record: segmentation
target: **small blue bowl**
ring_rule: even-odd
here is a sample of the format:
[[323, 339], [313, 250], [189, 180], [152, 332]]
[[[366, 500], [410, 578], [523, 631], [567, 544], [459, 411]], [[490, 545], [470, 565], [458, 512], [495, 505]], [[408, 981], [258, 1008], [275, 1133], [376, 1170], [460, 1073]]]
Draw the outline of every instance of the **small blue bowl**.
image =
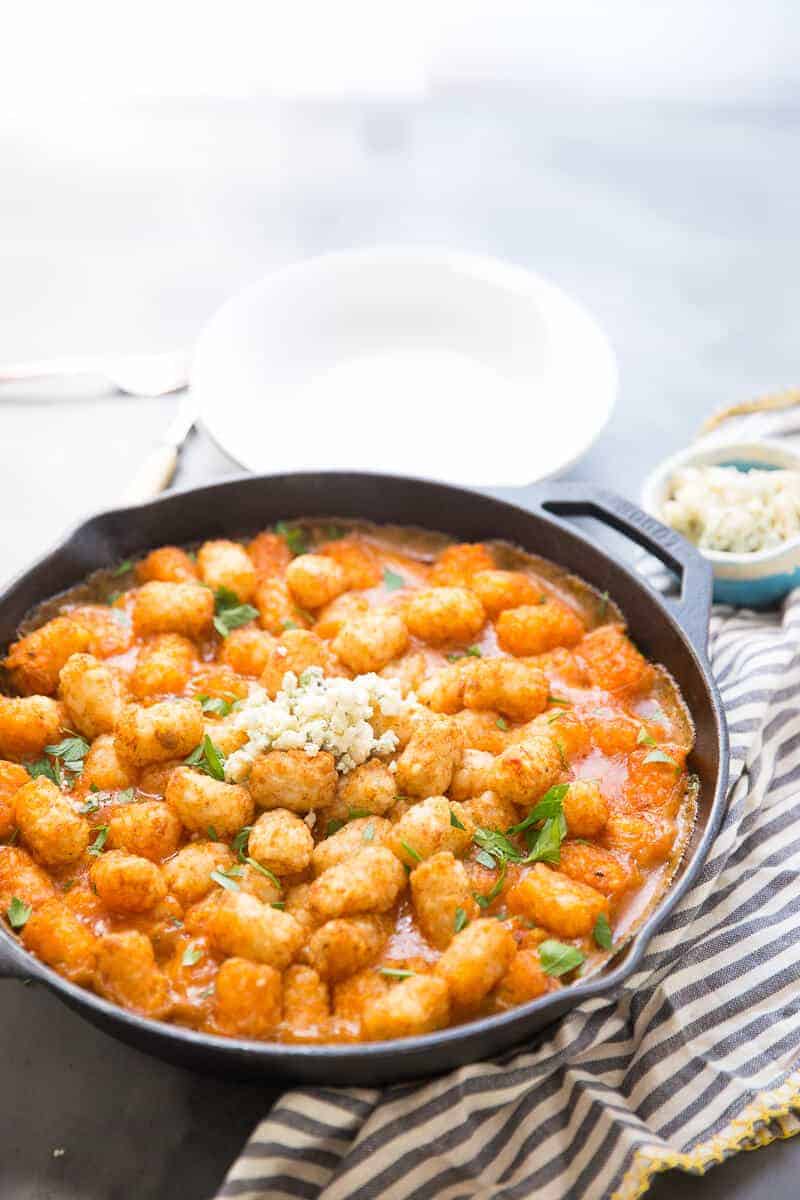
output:
[[[763, 608], [774, 606], [794, 588], [800, 585], [800, 535], [774, 548], [743, 554], [700, 549], [713, 568], [715, 601], [740, 607]], [[668, 458], [647, 477], [642, 490], [642, 505], [655, 519], [662, 520], [663, 504], [667, 497], [670, 481], [676, 470], [684, 467], [710, 465], [733, 466], [742, 471], [754, 469], [788, 469], [800, 471], [800, 455], [779, 441], [766, 440], [758, 442], [719, 442], [688, 448]]]

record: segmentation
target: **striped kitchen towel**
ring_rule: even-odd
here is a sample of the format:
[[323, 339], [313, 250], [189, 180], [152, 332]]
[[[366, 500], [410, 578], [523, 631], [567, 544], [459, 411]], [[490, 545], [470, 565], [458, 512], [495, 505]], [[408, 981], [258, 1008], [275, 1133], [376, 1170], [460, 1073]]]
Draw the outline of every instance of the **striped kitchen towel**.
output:
[[538, 1200], [632, 1200], [644, 1193], [653, 1174], [673, 1168], [699, 1174], [734, 1152], [800, 1132], [800, 900], [797, 895], [800, 854], [800, 589], [789, 597], [781, 612], [762, 614], [719, 608], [712, 618], [711, 657], [727, 711], [732, 741], [731, 788], [726, 818], [699, 879], [649, 946], [641, 966], [614, 999], [595, 999], [577, 1008], [548, 1033], [500, 1060], [471, 1065], [431, 1082], [373, 1090], [302, 1088], [287, 1092], [256, 1129], [218, 1195], [249, 1200], [305, 1197], [326, 1200], [516, 1198], [536, 1196]]

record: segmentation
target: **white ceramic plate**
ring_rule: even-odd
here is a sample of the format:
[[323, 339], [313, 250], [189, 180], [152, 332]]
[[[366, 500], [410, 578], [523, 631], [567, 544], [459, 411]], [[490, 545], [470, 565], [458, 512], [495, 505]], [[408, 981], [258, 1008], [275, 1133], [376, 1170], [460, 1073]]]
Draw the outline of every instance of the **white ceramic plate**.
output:
[[555, 287], [521, 268], [465, 254], [405, 249], [377, 249], [327, 254], [276, 272], [227, 303], [203, 330], [194, 357], [191, 384], [200, 417], [218, 444], [244, 467], [262, 473], [336, 468], [406, 474], [471, 485], [523, 485], [564, 471], [590, 447], [608, 421], [616, 397], [617, 375], [613, 350], [592, 317]]

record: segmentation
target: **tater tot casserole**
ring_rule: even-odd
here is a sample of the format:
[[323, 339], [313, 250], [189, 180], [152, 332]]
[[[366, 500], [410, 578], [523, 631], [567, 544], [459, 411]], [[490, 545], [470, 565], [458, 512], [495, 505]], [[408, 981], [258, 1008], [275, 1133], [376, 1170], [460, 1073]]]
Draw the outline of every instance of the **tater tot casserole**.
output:
[[5, 657], [0, 712], [0, 914], [28, 951], [70, 980], [137, 1014], [212, 1034], [273, 1042], [321, 1044], [371, 1042], [423, 1034], [525, 1004], [597, 970], [621, 948], [667, 889], [692, 831], [698, 785], [685, 766], [694, 741], [691, 717], [671, 676], [637, 650], [613, 601], [552, 564], [500, 541], [466, 544], [415, 529], [318, 520], [280, 524], [249, 539], [207, 541], [193, 550], [171, 545], [99, 573], [31, 613]]

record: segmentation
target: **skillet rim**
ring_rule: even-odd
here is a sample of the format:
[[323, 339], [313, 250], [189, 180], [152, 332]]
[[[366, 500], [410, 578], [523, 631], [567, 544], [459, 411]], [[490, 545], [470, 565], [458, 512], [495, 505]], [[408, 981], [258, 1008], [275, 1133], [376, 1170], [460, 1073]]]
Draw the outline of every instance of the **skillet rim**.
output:
[[[553, 1009], [553, 1022], [584, 1001], [611, 994], [638, 968], [651, 940], [700, 873], [718, 831], [726, 803], [729, 760], [728, 732], [721, 699], [703, 648], [698, 649], [675, 608], [643, 581], [631, 568], [570, 523], [559, 519], [547, 506], [547, 500], [565, 496], [612, 500], [625, 509], [631, 517], [644, 518], [652, 542], [665, 548], [674, 547], [676, 535], [624, 500], [588, 481], [539, 484], [519, 503], [484, 492], [421, 477], [391, 475], [380, 472], [317, 471], [259, 475], [238, 473], [213, 482], [174, 489], [140, 505], [106, 509], [83, 520], [0, 590], [0, 611], [29, 577], [66, 553], [103, 524], [176, 503], [188, 497], [208, 497], [243, 484], [255, 488], [300, 482], [381, 483], [412, 487], [423, 485], [469, 501], [483, 501], [516, 512], [521, 518], [544, 522], [593, 550], [621, 572], [630, 588], [644, 598], [676, 635], [691, 658], [707, 692], [708, 715], [713, 722], [718, 751], [717, 778], [704, 829], [682, 864], [682, 872], [622, 949], [619, 964], [503, 1013], [487, 1015], [425, 1035], [377, 1042], [314, 1045], [261, 1041], [224, 1037], [145, 1017], [127, 1010], [71, 982], [35, 957], [5, 926], [0, 923], [0, 979], [18, 977], [44, 983], [76, 1010], [86, 1009], [145, 1037], [149, 1048], [154, 1043], [213, 1051], [213, 1059], [249, 1060], [254, 1056], [263, 1063], [288, 1064], [282, 1076], [303, 1079], [304, 1072], [293, 1073], [292, 1064], [319, 1062], [343, 1068], [352, 1063], [384, 1062], [389, 1054], [417, 1059], [428, 1051], [433, 1054], [482, 1033], [507, 1033], [501, 1049], [486, 1052], [493, 1059], [522, 1050], [524, 1041], [551, 1022], [534, 1019]], [[710, 566], [680, 537], [682, 563], [710, 577]], [[475, 1064], [487, 1056], [472, 1053], [461, 1065]], [[454, 1063], [443, 1067], [430, 1066], [430, 1074], [458, 1068]], [[519, 1023], [519, 1038], [507, 1035]], [[401, 1071], [397, 1080], [415, 1077]]]

